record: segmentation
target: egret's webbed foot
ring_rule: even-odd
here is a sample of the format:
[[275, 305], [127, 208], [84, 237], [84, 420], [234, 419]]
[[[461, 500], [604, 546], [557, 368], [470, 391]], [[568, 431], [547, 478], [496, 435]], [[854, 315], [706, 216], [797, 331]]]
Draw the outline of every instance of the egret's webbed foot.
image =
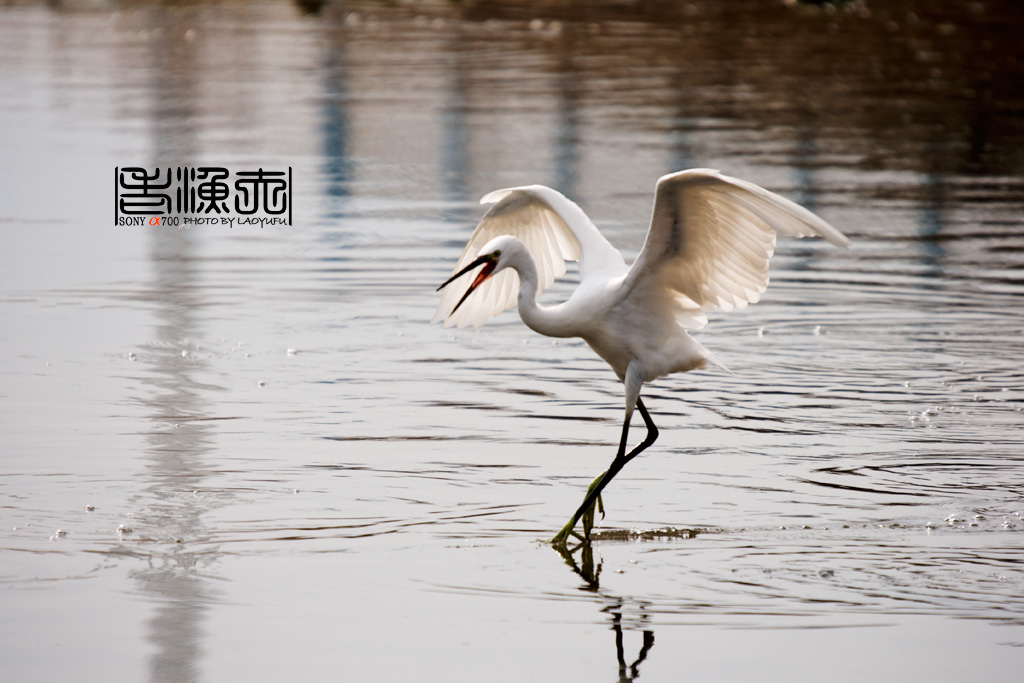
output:
[[[552, 539], [551, 543], [564, 547], [570, 536], [584, 542], [589, 542], [591, 531], [595, 525], [597, 512], [603, 518], [605, 513], [600, 493], [586, 508], [582, 508], [573, 516], [556, 536]], [[589, 497], [591, 493], [604, 477], [606, 473], [601, 473], [589, 486], [584, 501]], [[578, 521], [582, 523], [583, 529], [582, 535], [575, 531], [575, 526]]]

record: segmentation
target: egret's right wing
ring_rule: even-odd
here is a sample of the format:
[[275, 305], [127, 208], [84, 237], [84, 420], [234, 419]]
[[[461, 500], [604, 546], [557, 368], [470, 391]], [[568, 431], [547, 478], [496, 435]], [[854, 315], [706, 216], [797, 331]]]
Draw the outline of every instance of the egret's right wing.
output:
[[[457, 273], [478, 257], [483, 247], [494, 238], [504, 235], [514, 236], [525, 245], [534, 259], [538, 275], [538, 294], [551, 286], [556, 278], [566, 274], [566, 260], [581, 260], [581, 271], [586, 262], [601, 262], [609, 258], [618, 258], [621, 264], [621, 255], [604, 239], [578, 206], [556, 191], [544, 186], [535, 185], [494, 191], [483, 197], [481, 204], [492, 204], [470, 237], [452, 273]], [[520, 279], [513, 269], [505, 269], [484, 282], [456, 312], [452, 313], [463, 292], [457, 287], [449, 286], [443, 292], [431, 322], [444, 320], [445, 328], [456, 324], [460, 329], [470, 324], [478, 327], [502, 311], [516, 306]]]
[[715, 309], [729, 310], [757, 302], [767, 287], [769, 276], [769, 260], [773, 253], [777, 233], [796, 237], [819, 236], [838, 246], [847, 246], [850, 242], [842, 233], [808, 210], [791, 201], [751, 183], [707, 169], [692, 169], [662, 177], [658, 182], [651, 226], [646, 243], [627, 276], [624, 286], [625, 295], [673, 302], [677, 318], [687, 327], [699, 328], [706, 322], [705, 313]]

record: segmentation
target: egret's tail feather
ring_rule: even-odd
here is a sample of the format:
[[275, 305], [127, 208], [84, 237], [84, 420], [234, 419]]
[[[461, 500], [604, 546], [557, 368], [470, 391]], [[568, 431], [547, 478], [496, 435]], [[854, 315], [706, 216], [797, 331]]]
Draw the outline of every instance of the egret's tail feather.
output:
[[734, 375], [734, 373], [717, 357], [705, 347], [703, 350], [707, 362], [707, 366], [711, 366], [721, 370], [730, 375]]

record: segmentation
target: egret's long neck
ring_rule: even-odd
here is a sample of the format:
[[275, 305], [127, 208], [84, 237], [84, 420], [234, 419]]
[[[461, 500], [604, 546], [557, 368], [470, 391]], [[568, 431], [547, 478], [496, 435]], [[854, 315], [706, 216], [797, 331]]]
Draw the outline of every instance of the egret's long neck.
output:
[[534, 260], [524, 247], [508, 265], [517, 271], [520, 281], [520, 288], [518, 298], [518, 311], [523, 322], [533, 330], [546, 336], [557, 337], [570, 337], [579, 336], [579, 333], [571, 322], [551, 308], [542, 306], [537, 302], [538, 288], [538, 274]]

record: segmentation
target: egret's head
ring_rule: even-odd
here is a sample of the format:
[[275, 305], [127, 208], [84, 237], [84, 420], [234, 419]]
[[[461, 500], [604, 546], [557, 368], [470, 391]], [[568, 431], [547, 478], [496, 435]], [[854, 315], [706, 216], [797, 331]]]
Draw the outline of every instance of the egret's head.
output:
[[490, 241], [483, 249], [478, 257], [436, 289], [439, 291], [458, 278], [482, 265], [483, 266], [465, 293], [453, 309], [449, 315], [454, 314], [471, 293], [496, 273], [508, 265], [509, 252], [513, 245], [514, 238], [503, 236]]

